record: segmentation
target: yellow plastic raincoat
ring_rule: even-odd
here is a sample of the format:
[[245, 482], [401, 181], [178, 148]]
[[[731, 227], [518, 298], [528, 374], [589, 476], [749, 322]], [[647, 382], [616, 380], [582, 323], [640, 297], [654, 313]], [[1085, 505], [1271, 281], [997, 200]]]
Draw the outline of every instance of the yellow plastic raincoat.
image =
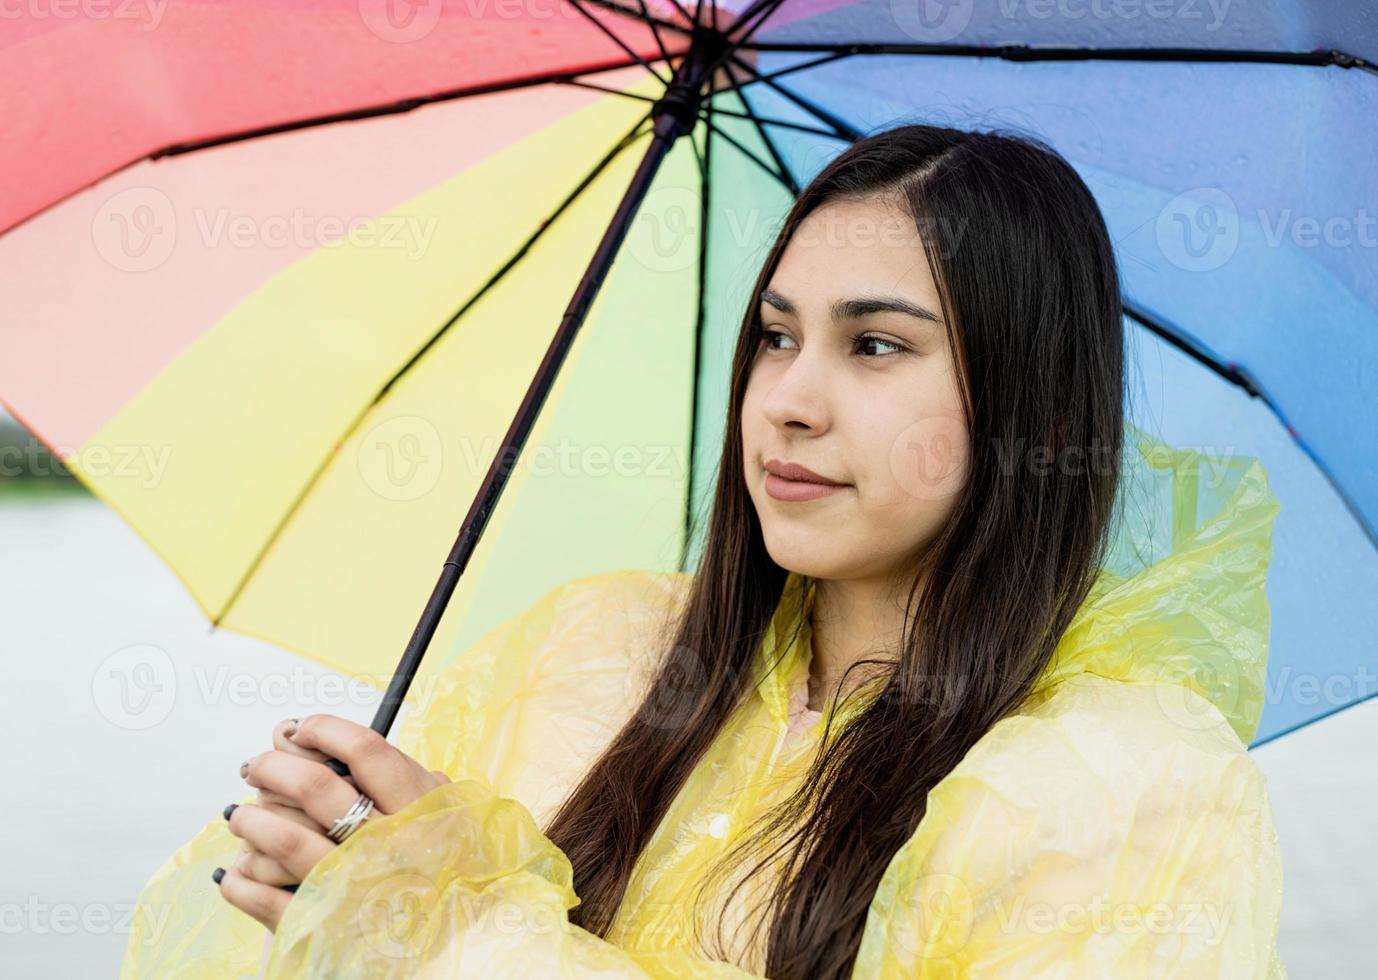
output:
[[[1264, 583], [1277, 505], [1260, 464], [1247, 457], [1208, 458], [1143, 439], [1129, 451], [1151, 496], [1130, 526], [1147, 528], [1124, 534], [1038, 687], [1019, 712], [998, 722], [929, 795], [925, 818], [890, 863], [872, 902], [854, 973], [855, 977], [1286, 977], [1276, 950], [1282, 883], [1280, 855], [1263, 775], [1246, 751], [1262, 710], [1269, 622]], [[730, 721], [642, 853], [609, 936], [600, 939], [567, 921], [577, 902], [569, 862], [540, 829], [637, 705], [667, 622], [691, 579], [687, 574], [627, 570], [571, 580], [494, 629], [452, 662], [395, 733], [398, 747], [453, 778], [397, 814], [372, 818], [314, 868], [290, 903], [268, 950], [266, 929], [221, 899], [210, 871], [233, 860], [239, 844], [218, 815], [159, 869], [144, 889], [124, 962], [123, 977], [743, 977], [760, 975], [763, 949], [739, 949], [735, 964], [712, 961], [693, 944], [693, 890], [707, 866], [736, 840], [751, 818], [782, 799], [818, 745], [823, 719], [806, 709], [812, 581], [791, 573], [756, 666], [757, 692]], [[801, 615], [805, 626], [771, 672], [765, 654]], [[716, 911], [734, 923], [762, 893], [759, 889]]]

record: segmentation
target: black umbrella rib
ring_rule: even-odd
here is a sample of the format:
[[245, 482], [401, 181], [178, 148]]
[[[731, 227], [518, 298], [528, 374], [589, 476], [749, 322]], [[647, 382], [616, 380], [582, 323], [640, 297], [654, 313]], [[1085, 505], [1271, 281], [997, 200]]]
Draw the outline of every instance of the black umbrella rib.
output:
[[663, 83], [668, 84], [670, 79], [662, 75], [648, 62], [634, 51], [629, 45], [604, 23], [593, 15], [587, 8], [583, 6], [584, 0], [565, 0], [570, 4], [591, 23], [601, 31], [627, 54], [633, 58], [651, 74]]
[[736, 23], [727, 32], [730, 39], [733, 33], [741, 29], [741, 34], [733, 40], [733, 48], [739, 48], [761, 24], [773, 14], [782, 4], [785, 0], [754, 0], [754, 2], [742, 11]]
[[1281, 418], [1275, 404], [1249, 373], [1234, 362], [1225, 363], [1205, 350], [1202, 344], [1182, 331], [1151, 315], [1131, 301], [1123, 300], [1122, 305], [1126, 314], [1151, 332], [1230, 382], [1244, 389], [1250, 396], [1261, 398]]
[[817, 118], [833, 130], [840, 138], [851, 142], [861, 138], [862, 134], [848, 123], [795, 92], [775, 81], [760, 74], [752, 65], [733, 55], [730, 59], [737, 65], [753, 77], [754, 82], [763, 83]]
[[1256, 63], [1310, 66], [1334, 66], [1378, 71], [1378, 67], [1364, 59], [1335, 49], [1300, 52], [1237, 49], [1120, 47], [1101, 48], [1034, 46], [1020, 44], [980, 45], [868, 42], [761, 42], [746, 40], [739, 45], [742, 49], [763, 52], [796, 53], [825, 53], [842, 56], [861, 55], [920, 55], [989, 58], [1021, 62], [1038, 61], [1118, 60], [1123, 61]]
[[1272, 734], [1265, 738], [1256, 740], [1247, 747], [1249, 751], [1314, 724], [1345, 710], [1378, 697], [1378, 692], [1372, 692], [1345, 704], [1334, 707], [1314, 717], [1287, 727]]
[[[685, 25], [673, 25], [673, 29], [689, 34], [692, 34], [692, 26], [696, 20], [696, 15], [691, 15], [679, 0], [671, 0], [672, 4], [680, 15], [684, 18]], [[666, 26], [670, 26], [669, 22], [663, 22]]]
[[[549, 229], [560, 215], [569, 208], [619, 154], [643, 135], [642, 128], [653, 115], [649, 109], [636, 123], [597, 163], [513, 254], [411, 357], [379, 390], [370, 402], [362, 408], [337, 440], [337, 445], [343, 445], [373, 409], [404, 375], [408, 373], [448, 330], [513, 268]], [[296, 496], [237, 583], [233, 592], [211, 620], [212, 630], [220, 624], [238, 599], [243, 589], [299, 508], [317, 484], [335, 457], [333, 453], [324, 457]]]
[[691, 138], [690, 142], [696, 163], [696, 167], [699, 173], [702, 184], [703, 175], [705, 168], [705, 164], [701, 150], [696, 141]]
[[774, 142], [762, 124], [762, 120], [755, 115], [749, 102], [737, 82], [732, 64], [724, 66], [734, 86], [734, 91], [776, 165], [782, 178], [792, 197], [798, 197], [800, 189]]
[[853, 56], [853, 52], [848, 51], [832, 52], [819, 58], [789, 66], [763, 74], [759, 73], [761, 80], [774, 80], [789, 74], [810, 69], [830, 62]]
[[576, 80], [584, 76], [636, 67], [638, 60], [603, 63], [575, 71], [564, 71], [446, 90], [432, 95], [415, 97], [381, 105], [305, 118], [289, 122], [260, 127], [205, 139], [169, 145], [133, 162], [177, 155], [296, 130], [408, 112], [425, 105], [535, 86]]
[[792, 181], [785, 173], [778, 172], [742, 143], [701, 114], [699, 118], [704, 122], [708, 129], [724, 139], [752, 161], [762, 170], [777, 181], [792, 193], [797, 194]]
[[690, 416], [687, 463], [690, 478], [686, 480], [683, 537], [680, 559], [681, 572], [685, 570], [693, 533], [694, 483], [692, 477], [697, 448], [701, 385], [699, 380], [700, 362], [705, 340], [707, 271], [709, 256], [711, 201], [711, 176], [713, 141], [713, 99], [705, 99], [706, 111], [703, 152], [700, 161], [701, 186], [700, 201], [700, 236], [697, 273], [698, 285], [695, 324], [695, 337], [691, 378]]
[[561, 79], [551, 83], [585, 88], [618, 96], [633, 100], [654, 103], [659, 100], [656, 98], [626, 91], [607, 86], [603, 86], [576, 79]]
[[583, 2], [620, 14], [630, 19], [676, 32], [687, 36], [692, 33], [690, 25], [694, 21], [677, 0], [670, 0], [686, 21], [686, 24], [678, 24], [673, 21], [651, 15], [642, 2], [640, 10], [630, 8], [610, 0], [583, 0]]
[[1378, 533], [1328, 467], [1312, 449], [1286, 417], [1274, 399], [1244, 367], [1234, 362], [1223, 362], [1205, 350], [1201, 344], [1178, 329], [1165, 323], [1129, 301], [1123, 300], [1124, 313], [1146, 329], [1228, 381], [1240, 387], [1253, 397], [1262, 401], [1283, 426], [1294, 441], [1328, 482], [1373, 546], [1378, 549]]
[[646, 0], [637, 0], [642, 15], [640, 19], [647, 24], [664, 61], [668, 66], [671, 56], [665, 45], [655, 19], [652, 18], [646, 5]]
[[[849, 143], [853, 141], [832, 131], [816, 127], [770, 117], [734, 111], [718, 106], [714, 109], [715, 114], [720, 114], [746, 120], [755, 120], [766, 125], [775, 126], [824, 137]], [[737, 88], [738, 95], [742, 94], [742, 88]]]

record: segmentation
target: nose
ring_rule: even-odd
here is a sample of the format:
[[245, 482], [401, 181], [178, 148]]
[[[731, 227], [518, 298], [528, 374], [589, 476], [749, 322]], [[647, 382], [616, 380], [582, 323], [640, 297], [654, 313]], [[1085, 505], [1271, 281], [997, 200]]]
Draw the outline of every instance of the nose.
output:
[[804, 429], [817, 433], [827, 430], [831, 420], [826, 371], [820, 354], [811, 354], [805, 347], [792, 358], [766, 394], [762, 403], [762, 409], [769, 422], [778, 428], [795, 430]]

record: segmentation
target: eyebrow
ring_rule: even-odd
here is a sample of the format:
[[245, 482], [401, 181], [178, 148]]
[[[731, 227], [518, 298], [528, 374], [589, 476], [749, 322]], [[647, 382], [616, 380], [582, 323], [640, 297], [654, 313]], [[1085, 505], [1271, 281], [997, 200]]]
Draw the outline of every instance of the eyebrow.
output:
[[[942, 323], [941, 318], [925, 307], [897, 297], [861, 297], [836, 300], [830, 310], [832, 318], [836, 323], [882, 312], [896, 312], [935, 323]], [[760, 299], [786, 315], [795, 315], [797, 310], [794, 304], [774, 290], [767, 288], [760, 293]]]

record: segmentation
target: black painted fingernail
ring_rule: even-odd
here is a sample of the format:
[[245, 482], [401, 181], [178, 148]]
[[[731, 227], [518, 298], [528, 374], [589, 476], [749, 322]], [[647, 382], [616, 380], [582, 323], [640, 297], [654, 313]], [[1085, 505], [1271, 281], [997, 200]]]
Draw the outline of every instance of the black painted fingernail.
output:
[[226, 821], [230, 820], [232, 814], [239, 804], [235, 803], [231, 803], [224, 808], [223, 815]]
[[221, 867], [218, 867], [213, 871], [212, 878], [216, 885], [220, 884], [225, 874], [225, 869]]

